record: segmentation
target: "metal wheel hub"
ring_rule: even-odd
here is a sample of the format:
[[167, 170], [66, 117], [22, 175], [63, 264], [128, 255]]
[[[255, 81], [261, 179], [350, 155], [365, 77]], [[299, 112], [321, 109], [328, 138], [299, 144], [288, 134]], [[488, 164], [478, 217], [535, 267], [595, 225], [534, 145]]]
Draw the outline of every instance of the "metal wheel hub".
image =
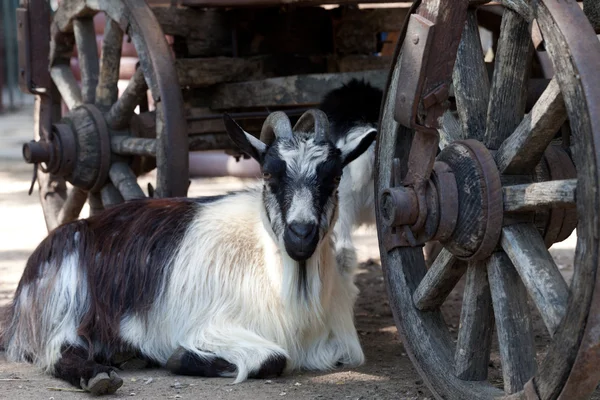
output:
[[[381, 208], [384, 221], [389, 228], [396, 230], [395, 240], [388, 243], [388, 249], [400, 246], [409, 246], [420, 245], [431, 240], [438, 240], [445, 244], [457, 257], [465, 259], [483, 259], [490, 255], [498, 243], [502, 224], [502, 193], [499, 173], [492, 156], [482, 143], [474, 140], [466, 140], [453, 143], [445, 148], [438, 156], [430, 178], [427, 182], [425, 196], [419, 196], [414, 187], [399, 186], [384, 190], [381, 196]], [[415, 222], [421, 218], [425, 221], [421, 228], [415, 226]]]
[[63, 177], [77, 187], [94, 192], [99, 190], [107, 182], [111, 159], [110, 140], [109, 130], [102, 114], [96, 106], [87, 103], [70, 111], [59, 123], [53, 124], [49, 140], [43, 139], [32, 141], [23, 145], [23, 157], [27, 163], [42, 164], [43, 171], [54, 175]]

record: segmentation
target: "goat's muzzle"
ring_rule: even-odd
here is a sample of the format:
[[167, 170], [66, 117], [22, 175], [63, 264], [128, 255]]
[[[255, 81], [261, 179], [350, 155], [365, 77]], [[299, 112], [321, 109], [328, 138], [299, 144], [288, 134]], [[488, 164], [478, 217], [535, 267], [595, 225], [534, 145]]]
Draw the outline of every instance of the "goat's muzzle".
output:
[[286, 250], [290, 257], [296, 261], [304, 261], [312, 256], [317, 246], [319, 240], [318, 227], [315, 223], [292, 223], [286, 226], [284, 234], [284, 242]]

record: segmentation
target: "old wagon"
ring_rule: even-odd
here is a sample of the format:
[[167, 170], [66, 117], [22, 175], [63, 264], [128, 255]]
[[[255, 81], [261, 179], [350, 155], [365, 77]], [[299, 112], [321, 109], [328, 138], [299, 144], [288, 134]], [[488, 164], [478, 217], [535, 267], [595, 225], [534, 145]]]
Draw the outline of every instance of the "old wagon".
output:
[[[596, 32], [600, 27], [600, 7], [597, 1], [551, 0], [426, 0], [375, 7], [358, 7], [355, 0], [182, 0], [169, 2], [134, 0], [63, 0], [54, 13], [46, 0], [23, 0], [17, 12], [20, 44], [20, 82], [23, 90], [36, 96], [36, 139], [24, 146], [24, 159], [33, 165], [48, 229], [77, 218], [86, 200], [92, 213], [133, 198], [185, 196], [188, 188], [188, 151], [193, 150], [232, 150], [220, 120], [225, 111], [235, 116], [249, 132], [257, 132], [267, 113], [282, 109], [292, 117], [317, 104], [325, 92], [356, 76], [385, 89], [377, 146], [375, 196], [381, 259], [390, 302], [401, 338], [416, 368], [437, 398], [484, 398], [570, 399], [590, 397], [600, 379], [600, 281], [596, 275], [600, 254], [600, 44]], [[577, 227], [577, 247], [573, 277], [566, 283], [547, 248], [569, 237]], [[449, 329], [439, 308], [462, 276], [466, 277], [458, 330]], [[487, 379], [494, 330], [502, 369], [500, 382]], [[531, 313], [539, 315], [548, 333], [542, 346], [532, 332]], [[157, 183], [142, 191], [136, 177], [155, 168]], [[426, 265], [422, 249], [427, 243], [441, 243], [443, 249]], [[490, 35], [490, 46], [484, 55], [480, 34], [484, 28]], [[117, 82], [129, 80], [120, 93]]]

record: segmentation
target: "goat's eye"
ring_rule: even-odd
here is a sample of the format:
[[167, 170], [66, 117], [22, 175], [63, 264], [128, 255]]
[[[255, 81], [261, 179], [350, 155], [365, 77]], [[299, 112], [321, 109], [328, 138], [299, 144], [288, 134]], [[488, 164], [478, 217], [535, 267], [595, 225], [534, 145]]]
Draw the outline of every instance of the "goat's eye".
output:
[[339, 184], [341, 181], [341, 176], [335, 176], [334, 179], [335, 184]]
[[271, 174], [267, 172], [263, 172], [262, 177], [263, 175], [263, 179], [267, 180], [271, 179], [272, 175]]

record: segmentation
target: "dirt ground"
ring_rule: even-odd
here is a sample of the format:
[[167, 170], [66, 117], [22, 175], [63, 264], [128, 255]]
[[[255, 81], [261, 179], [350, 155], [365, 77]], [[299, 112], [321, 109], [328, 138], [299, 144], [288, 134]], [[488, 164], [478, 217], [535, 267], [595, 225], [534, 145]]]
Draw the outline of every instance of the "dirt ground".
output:
[[[356, 322], [367, 361], [362, 367], [350, 370], [342, 369], [319, 373], [301, 373], [270, 380], [252, 380], [236, 385], [231, 385], [232, 379], [207, 379], [175, 376], [161, 369], [150, 369], [121, 372], [125, 384], [112, 398], [132, 397], [142, 399], [190, 399], [194, 398], [260, 400], [288, 398], [297, 399], [432, 399], [431, 394], [414, 368], [399, 340], [387, 299], [380, 266], [376, 235], [373, 230], [361, 229], [355, 235], [361, 266], [357, 279], [361, 292], [356, 308]], [[27, 196], [33, 169], [19, 160], [21, 143], [30, 138], [31, 124], [30, 109], [25, 109], [18, 113], [0, 117], [0, 306], [10, 300], [29, 254], [45, 235], [45, 227], [37, 195]], [[0, 351], [0, 399], [75, 399], [88, 398], [87, 394], [76, 391], [69, 384], [42, 374], [30, 365], [9, 363]], [[214, 179], [194, 179], [190, 188], [190, 195], [215, 194], [244, 186], [248, 182], [235, 178], [218, 178]], [[551, 250], [562, 272], [568, 278], [572, 272], [575, 235]], [[461, 282], [444, 305], [445, 316], [455, 332], [460, 310]], [[500, 361], [496, 354], [492, 355], [489, 371], [492, 383], [502, 387]], [[540, 357], [548, 340], [542, 323], [536, 318], [535, 329]]]

